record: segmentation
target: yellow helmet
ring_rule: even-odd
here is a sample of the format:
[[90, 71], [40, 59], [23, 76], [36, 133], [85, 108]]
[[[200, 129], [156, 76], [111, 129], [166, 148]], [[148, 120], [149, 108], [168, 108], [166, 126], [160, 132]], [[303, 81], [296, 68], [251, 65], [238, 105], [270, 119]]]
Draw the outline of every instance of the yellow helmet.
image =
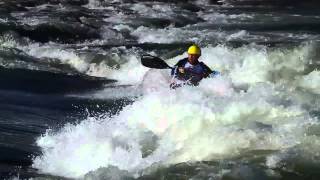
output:
[[197, 45], [193, 45], [189, 47], [188, 50], [188, 54], [192, 54], [201, 55], [201, 50]]

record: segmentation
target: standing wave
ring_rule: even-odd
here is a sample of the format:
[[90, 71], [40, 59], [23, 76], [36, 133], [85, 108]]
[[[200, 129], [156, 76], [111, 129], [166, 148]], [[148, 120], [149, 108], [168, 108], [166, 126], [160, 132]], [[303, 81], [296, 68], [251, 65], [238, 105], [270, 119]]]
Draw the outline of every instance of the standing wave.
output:
[[[155, 91], [147, 91], [134, 102], [126, 107], [118, 114], [110, 118], [90, 117], [78, 124], [68, 124], [59, 130], [48, 130], [46, 134], [38, 138], [37, 144], [42, 150], [42, 155], [35, 157], [32, 166], [42, 172], [67, 177], [78, 178], [101, 173], [96, 169], [106, 167], [105, 173], [122, 173], [134, 177], [139, 177], [152, 172], [161, 167], [166, 167], [184, 162], [192, 162], [221, 160], [244, 156], [249, 152], [262, 151], [270, 151], [263, 162], [267, 168], [273, 168], [280, 167], [292, 158], [299, 158], [299, 162], [318, 164], [319, 162], [311, 157], [319, 153], [319, 143], [308, 143], [312, 141], [319, 142], [319, 138], [312, 129], [317, 129], [319, 125], [318, 121], [319, 117], [312, 115], [311, 110], [316, 108], [319, 103], [319, 92], [314, 91], [314, 86], [308, 83], [313, 78], [317, 79], [316, 64], [310, 65], [312, 58], [309, 53], [316, 47], [310, 43], [299, 47], [288, 49], [268, 49], [262, 46], [247, 46], [233, 49], [222, 46], [208, 47], [203, 49], [203, 57], [209, 65], [221, 71], [223, 75], [214, 79], [204, 79], [198, 87], [186, 87], [175, 90], [169, 90], [167, 86], [160, 87]], [[302, 101], [303, 97], [310, 96], [310, 101]], [[180, 56], [168, 61], [172, 62]]]

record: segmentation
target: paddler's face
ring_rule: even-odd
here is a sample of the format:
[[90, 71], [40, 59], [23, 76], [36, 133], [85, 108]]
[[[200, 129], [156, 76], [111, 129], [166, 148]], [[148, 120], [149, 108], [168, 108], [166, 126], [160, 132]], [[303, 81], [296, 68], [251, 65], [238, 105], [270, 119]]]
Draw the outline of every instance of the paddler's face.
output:
[[200, 55], [194, 54], [188, 54], [188, 62], [193, 65], [198, 63], [198, 58], [199, 60]]

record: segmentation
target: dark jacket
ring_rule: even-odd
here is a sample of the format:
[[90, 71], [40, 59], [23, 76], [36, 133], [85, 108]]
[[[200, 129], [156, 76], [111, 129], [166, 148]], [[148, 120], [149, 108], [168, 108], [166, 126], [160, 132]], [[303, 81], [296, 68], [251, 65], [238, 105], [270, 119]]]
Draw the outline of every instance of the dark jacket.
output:
[[180, 80], [185, 81], [186, 81], [192, 85], [198, 85], [200, 81], [204, 78], [208, 77], [209, 75], [210, 74], [214, 72], [206, 65], [202, 62], [200, 62], [196, 65], [194, 66], [197, 66], [197, 69], [187, 68], [183, 74], [178, 71], [178, 68], [181, 67], [185, 68], [186, 63], [187, 65], [188, 59], [189, 58], [185, 58], [181, 60], [177, 62], [177, 63], [174, 67], [171, 72], [171, 75]]

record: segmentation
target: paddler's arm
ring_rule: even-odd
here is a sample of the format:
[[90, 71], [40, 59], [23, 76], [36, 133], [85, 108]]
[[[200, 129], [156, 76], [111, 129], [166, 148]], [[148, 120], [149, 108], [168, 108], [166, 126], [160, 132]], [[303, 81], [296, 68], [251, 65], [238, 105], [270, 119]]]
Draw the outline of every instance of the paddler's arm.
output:
[[178, 61], [174, 66], [171, 71], [171, 76], [174, 76], [178, 74], [179, 70], [179, 68], [183, 68], [183, 67], [187, 61], [187, 58], [185, 58], [183, 59]]
[[210, 77], [214, 77], [220, 74], [220, 72], [219, 71], [211, 70], [208, 66], [203, 63], [203, 65], [205, 69], [204, 78]]
[[210, 69], [207, 65], [202, 62], [201, 63], [202, 67], [203, 65], [204, 70], [203, 77], [206, 78], [212, 73], [214, 72], [214, 71]]

